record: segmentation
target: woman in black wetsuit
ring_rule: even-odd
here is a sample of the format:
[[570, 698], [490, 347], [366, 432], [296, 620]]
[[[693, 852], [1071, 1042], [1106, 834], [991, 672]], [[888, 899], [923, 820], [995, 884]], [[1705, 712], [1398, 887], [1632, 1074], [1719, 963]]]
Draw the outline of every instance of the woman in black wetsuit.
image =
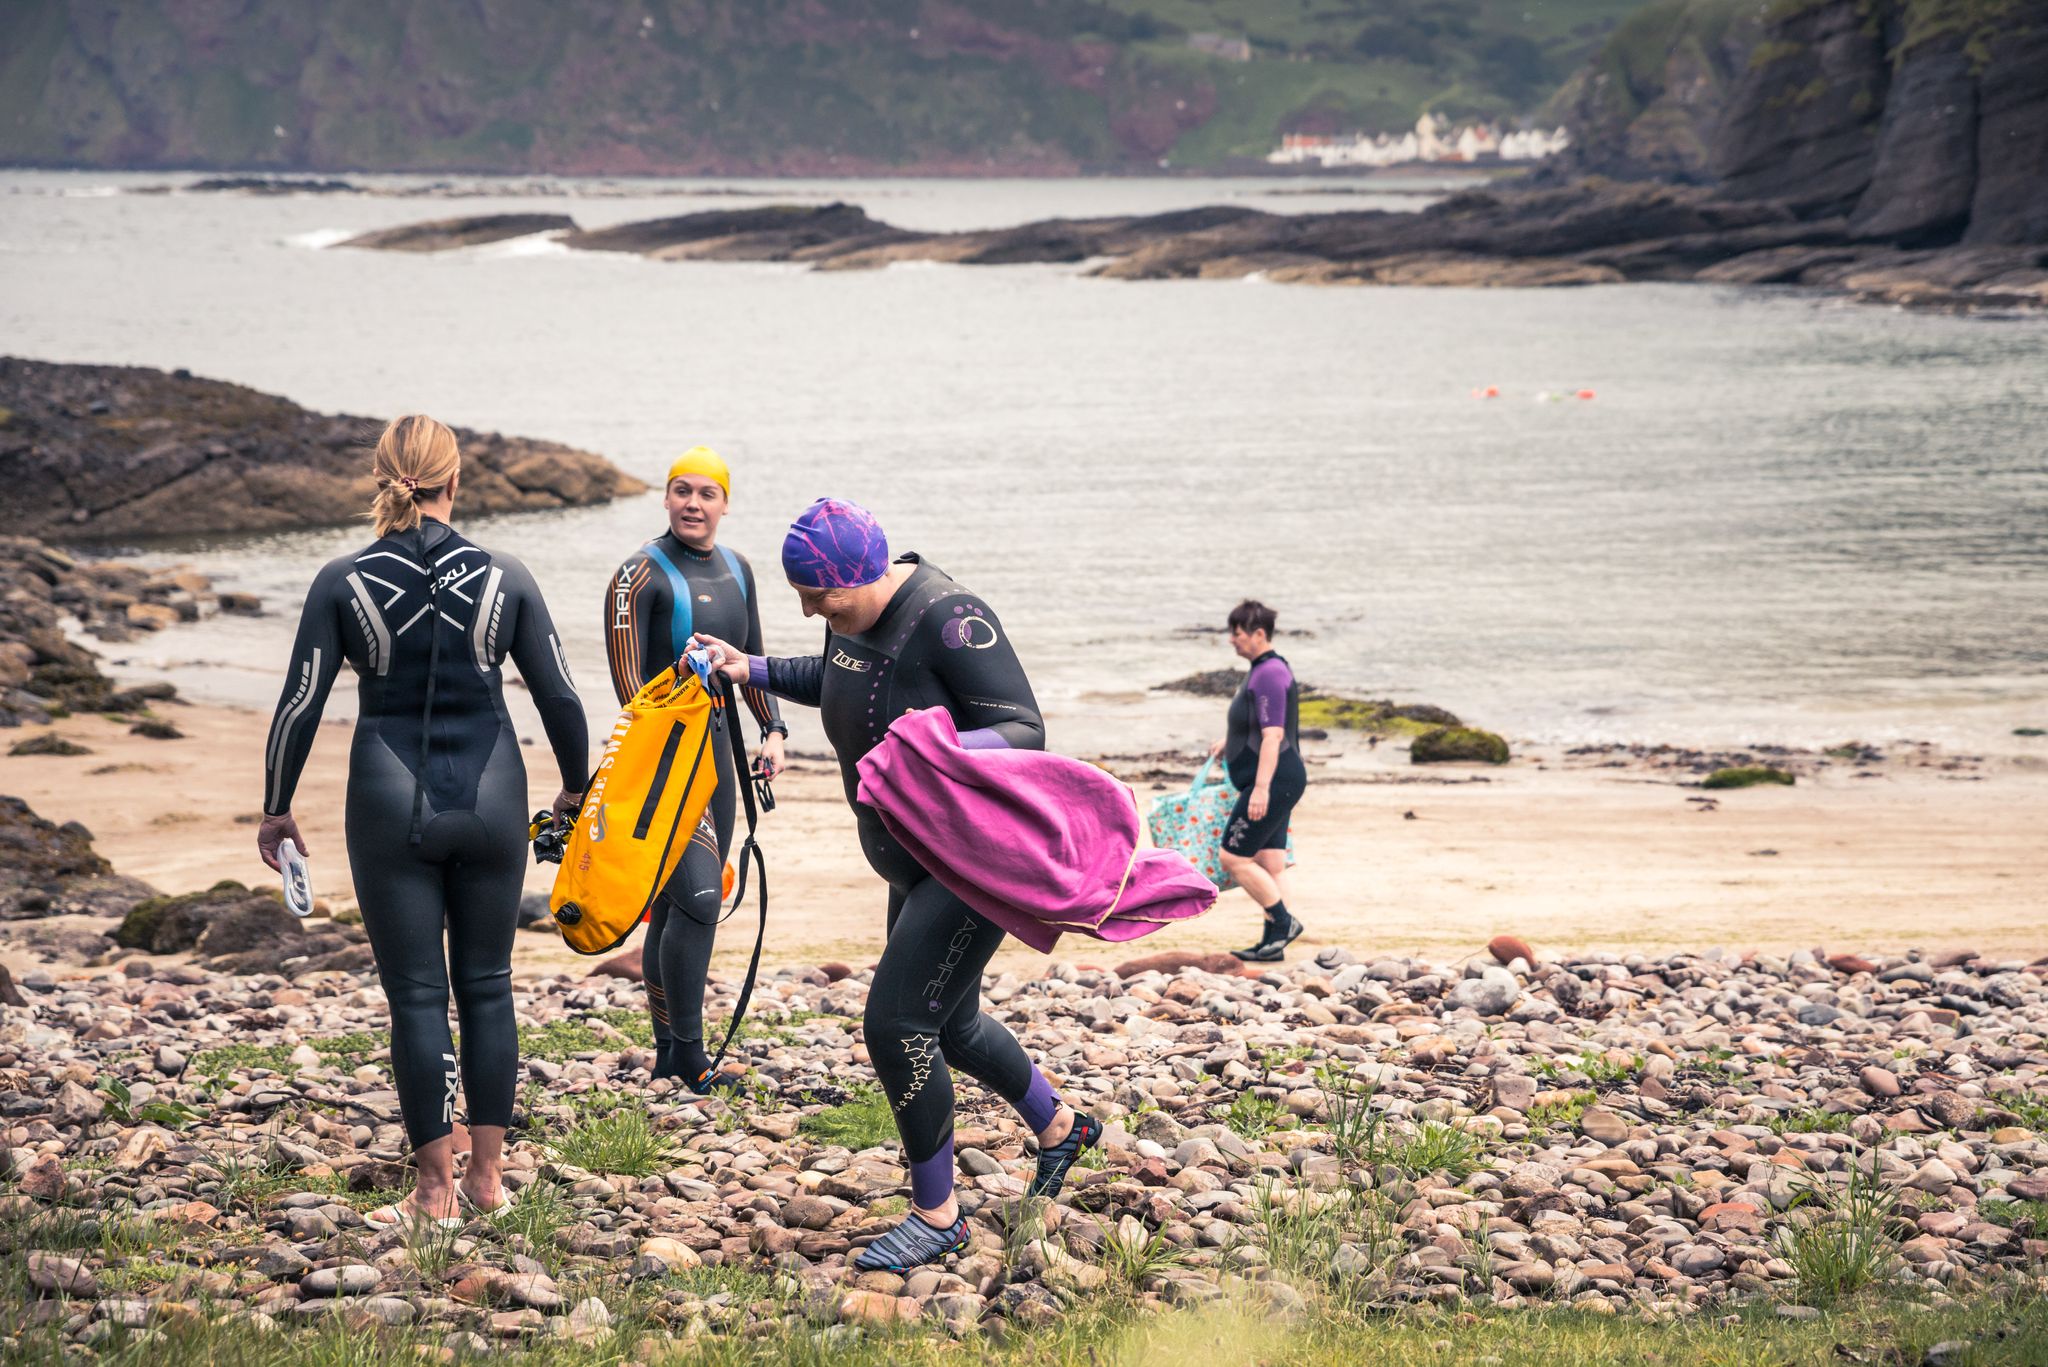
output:
[[1100, 1123], [1064, 1105], [1009, 1031], [979, 1010], [980, 977], [1004, 934], [931, 876], [885, 829], [877, 812], [857, 801], [857, 762], [883, 739], [892, 720], [916, 708], [946, 707], [964, 746], [1042, 749], [1045, 731], [1028, 680], [995, 615], [980, 599], [913, 553], [890, 560], [885, 537], [871, 515], [854, 504], [820, 499], [796, 522], [784, 544], [783, 565], [807, 616], [823, 617], [828, 629], [820, 655], [764, 660], [699, 632], [695, 639], [729, 678], [820, 710], [869, 863], [889, 885], [887, 941], [868, 993], [863, 1035], [878, 1077], [892, 1105], [911, 1173], [913, 1209], [900, 1225], [866, 1247], [856, 1260], [860, 1269], [904, 1270], [964, 1248], [967, 1228], [954, 1194], [953, 1093], [949, 1069], [957, 1067], [980, 1080], [1016, 1108], [1039, 1141], [1039, 1157], [1031, 1195], [1055, 1196], [1080, 1151], [1100, 1139]]
[[[471, 544], [447, 523], [459, 485], [459, 451], [454, 433], [432, 418], [412, 414], [390, 423], [375, 448], [375, 541], [324, 566], [307, 594], [287, 676], [269, 735], [259, 853], [274, 870], [284, 838], [305, 849], [290, 807], [328, 693], [345, 658], [358, 677], [359, 713], [351, 751], [345, 818], [351, 876], [392, 1014], [392, 1071], [418, 1169], [417, 1189], [400, 1203], [370, 1213], [371, 1224], [387, 1227], [415, 1219], [456, 1220], [461, 1205], [486, 1212], [505, 1205], [499, 1158], [514, 1104], [518, 1059], [510, 960], [525, 864], [528, 803], [525, 769], [502, 695], [502, 664], [513, 659], [543, 720], [563, 782], [553, 809], [573, 813], [588, 772], [586, 724], [554, 626], [530, 574], [518, 561]], [[459, 1078], [467, 1104], [472, 1157], [459, 1189], [454, 1179], [453, 1127]], [[462, 1031], [459, 1067], [447, 1017], [451, 990]]]
[[[628, 557], [606, 585], [603, 612], [609, 670], [617, 699], [623, 706], [652, 678], [676, 663], [693, 630], [739, 643], [751, 652], [762, 650], [758, 588], [747, 558], [717, 541], [718, 528], [730, 505], [730, 473], [725, 461], [701, 445], [682, 454], [669, 470], [664, 502], [669, 529]], [[723, 875], [734, 829], [738, 783], [732, 751], [723, 742], [713, 748], [719, 778], [710, 804], [651, 912], [641, 961], [657, 1054], [653, 1076], [677, 1078], [696, 1092], [737, 1086], [735, 1079], [714, 1077], [704, 1045], [703, 998], [722, 906]], [[754, 687], [740, 690], [760, 727], [759, 773], [770, 780], [782, 770], [787, 729], [771, 696]]]

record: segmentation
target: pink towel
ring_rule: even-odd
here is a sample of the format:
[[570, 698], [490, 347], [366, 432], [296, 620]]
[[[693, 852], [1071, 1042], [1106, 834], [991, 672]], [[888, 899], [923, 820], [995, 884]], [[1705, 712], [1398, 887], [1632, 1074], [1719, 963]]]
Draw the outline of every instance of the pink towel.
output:
[[1179, 852], [1138, 846], [1141, 823], [1130, 788], [1095, 766], [1043, 751], [962, 748], [952, 718], [943, 708], [910, 712], [893, 722], [885, 739], [858, 762], [858, 799], [876, 809], [888, 831], [936, 878], [975, 910], [1038, 951], [1050, 953], [1062, 932], [1073, 931], [1111, 942], [1130, 941], [1210, 909], [1217, 889]]

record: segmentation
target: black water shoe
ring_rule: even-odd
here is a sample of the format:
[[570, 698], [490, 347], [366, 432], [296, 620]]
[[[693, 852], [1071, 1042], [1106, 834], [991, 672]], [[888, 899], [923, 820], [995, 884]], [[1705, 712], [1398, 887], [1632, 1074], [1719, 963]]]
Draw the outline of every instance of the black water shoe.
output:
[[1283, 961], [1286, 947], [1304, 932], [1306, 926], [1290, 913], [1283, 913], [1281, 918], [1268, 920], [1264, 937], [1259, 943], [1249, 948], [1231, 951], [1241, 961], [1262, 963]]

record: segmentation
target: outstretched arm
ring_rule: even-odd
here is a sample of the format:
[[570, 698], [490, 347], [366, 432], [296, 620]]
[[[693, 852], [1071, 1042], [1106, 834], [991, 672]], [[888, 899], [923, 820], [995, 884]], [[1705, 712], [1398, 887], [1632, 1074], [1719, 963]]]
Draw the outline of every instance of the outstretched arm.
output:
[[505, 590], [517, 607], [510, 653], [542, 720], [560, 772], [564, 794], [579, 795], [589, 775], [587, 722], [572, 682], [558, 632], [535, 582], [522, 564], [507, 557], [497, 557], [505, 571]]
[[930, 612], [919, 630], [936, 634], [937, 639], [926, 643], [928, 661], [954, 699], [952, 710], [963, 747], [1041, 750], [1045, 747], [1044, 723], [1028, 680], [1012, 644], [990, 608], [975, 596], [945, 599], [946, 605], [962, 607], [963, 612]]
[[334, 562], [319, 572], [305, 599], [284, 682], [268, 736], [265, 754], [264, 820], [259, 829], [259, 853], [271, 868], [278, 869], [277, 846], [288, 837], [305, 853], [305, 843], [291, 815], [292, 798], [318, 729], [318, 723], [342, 659], [337, 594], [346, 570], [343, 562]]
[[709, 650], [717, 662], [714, 667], [733, 683], [813, 707], [821, 705], [825, 661], [823, 656], [765, 658], [703, 633], [695, 633], [690, 639], [688, 648]]

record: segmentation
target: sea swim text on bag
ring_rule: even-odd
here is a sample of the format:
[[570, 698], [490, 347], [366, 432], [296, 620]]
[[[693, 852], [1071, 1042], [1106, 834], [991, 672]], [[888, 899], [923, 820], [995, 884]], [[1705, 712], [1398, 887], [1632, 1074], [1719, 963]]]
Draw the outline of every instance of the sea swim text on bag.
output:
[[670, 667], [644, 685], [622, 711], [586, 790], [549, 902], [566, 943], [579, 954], [594, 955], [612, 951], [632, 933], [678, 864], [716, 786], [713, 700], [699, 676]]
[[[1221, 892], [1236, 886], [1236, 880], [1222, 867], [1221, 856], [1224, 831], [1240, 792], [1225, 773], [1213, 779], [1210, 774], [1218, 767], [1213, 756], [1202, 764], [1188, 790], [1155, 797], [1148, 812], [1148, 830], [1154, 845], [1182, 852]], [[1291, 830], [1287, 846], [1287, 864], [1295, 863]]]

